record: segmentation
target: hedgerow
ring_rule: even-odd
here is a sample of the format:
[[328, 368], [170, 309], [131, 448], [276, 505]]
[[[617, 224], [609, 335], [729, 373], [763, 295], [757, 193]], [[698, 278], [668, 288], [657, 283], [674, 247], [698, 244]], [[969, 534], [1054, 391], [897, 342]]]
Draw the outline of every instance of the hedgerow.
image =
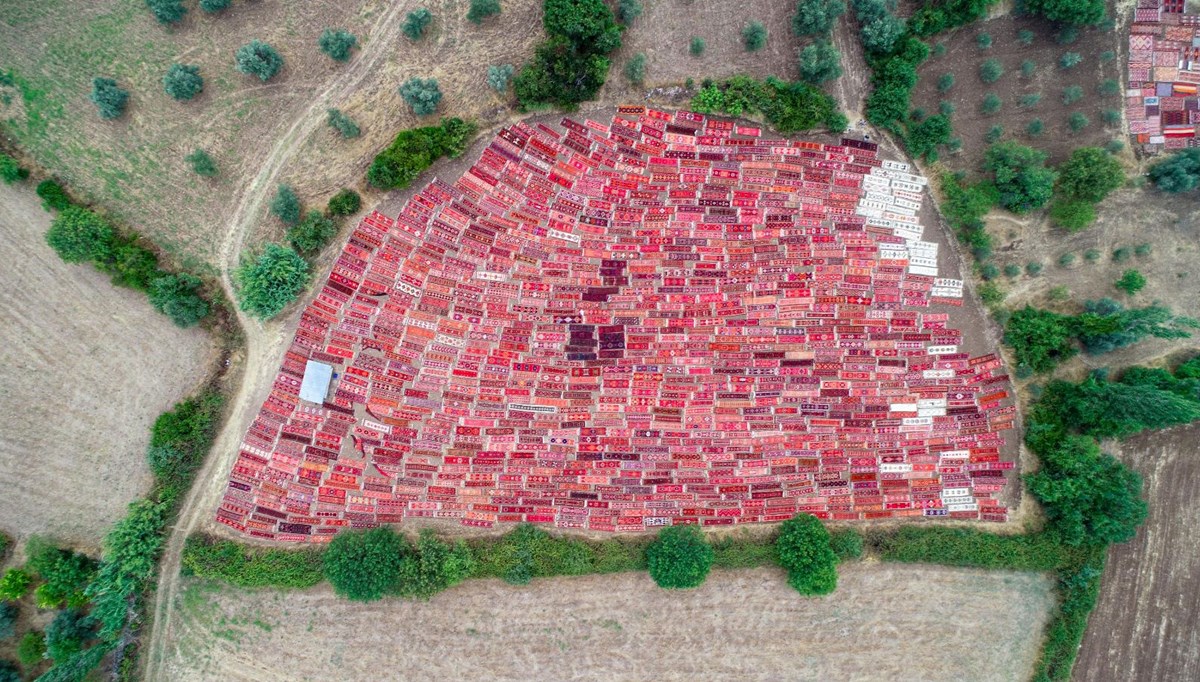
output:
[[801, 82], [789, 83], [769, 76], [761, 82], [748, 76], [735, 76], [703, 88], [691, 101], [691, 109], [701, 113], [715, 113], [736, 116], [760, 114], [780, 133], [786, 134], [822, 128], [841, 133], [848, 123], [831, 97], [816, 87]]
[[457, 118], [449, 118], [441, 121], [439, 125], [405, 130], [398, 135], [391, 145], [375, 157], [368, 171], [367, 178], [377, 188], [387, 190], [407, 187], [418, 175], [440, 157], [445, 156], [453, 158], [462, 154], [478, 128], [473, 123]]
[[248, 588], [269, 587], [304, 589], [324, 581], [320, 550], [314, 548], [298, 549], [284, 549], [249, 547], [234, 542], [201, 535], [193, 535], [187, 539], [182, 556], [183, 570], [190, 575], [222, 581], [240, 587]]

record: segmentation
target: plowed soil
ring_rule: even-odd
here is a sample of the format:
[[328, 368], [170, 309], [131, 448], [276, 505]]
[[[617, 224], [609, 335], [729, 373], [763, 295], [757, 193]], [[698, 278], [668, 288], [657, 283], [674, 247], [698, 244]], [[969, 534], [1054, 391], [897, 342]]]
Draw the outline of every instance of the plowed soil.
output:
[[436, 680], [459, 679], [518, 680], [858, 680], [913, 679], [1028, 680], [1052, 600], [1050, 580], [1043, 575], [878, 564], [843, 567], [837, 592], [820, 600], [800, 598], [777, 571], [765, 569], [715, 573], [697, 590], [669, 591], [657, 588], [645, 573], [543, 580], [521, 588], [493, 580], [470, 581], [424, 602], [392, 601], [362, 605], [338, 599], [325, 587], [295, 593], [241, 592], [191, 581], [175, 605], [183, 627], [170, 643], [164, 678], [179, 682], [195, 680]]
[[0, 393], [0, 531], [23, 537], [39, 532], [87, 549], [97, 549], [106, 530], [125, 514], [126, 505], [148, 489], [152, 481], [145, 457], [152, 420], [203, 382], [216, 353], [207, 335], [199, 329], [181, 330], [151, 307], [142, 293], [112, 286], [104, 275], [85, 265], [66, 265], [46, 244], [43, 236], [51, 220], [27, 183], [16, 187], [0, 186], [0, 283], [5, 293], [0, 299], [0, 367], [4, 367], [4, 387]]

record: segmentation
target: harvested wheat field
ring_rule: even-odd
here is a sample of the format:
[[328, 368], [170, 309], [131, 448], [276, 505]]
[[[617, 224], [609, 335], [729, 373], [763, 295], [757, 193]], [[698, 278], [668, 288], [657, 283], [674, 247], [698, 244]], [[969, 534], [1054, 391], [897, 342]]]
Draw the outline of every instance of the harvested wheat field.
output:
[[390, 601], [364, 605], [338, 599], [325, 587], [300, 593], [244, 592], [192, 581], [175, 608], [182, 612], [181, 629], [173, 636], [167, 680], [295, 680], [598, 679], [609, 680], [832, 679], [1025, 680], [1029, 676], [1052, 601], [1050, 579], [1041, 575], [879, 564], [842, 567], [838, 591], [823, 599], [801, 599], [775, 570], [715, 572], [700, 589], [684, 591], [660, 590], [646, 574], [623, 574], [538, 581], [528, 587], [514, 587], [495, 580], [471, 581], [424, 602]]
[[216, 354], [207, 334], [199, 329], [180, 330], [148, 304], [142, 293], [112, 286], [104, 275], [87, 266], [67, 265], [46, 245], [43, 236], [51, 221], [30, 188], [0, 186], [0, 221], [5, 237], [0, 243], [0, 257], [6, 265], [0, 277], [5, 293], [0, 302], [0, 364], [8, 371], [0, 403], [0, 530], [22, 537], [34, 533], [47, 534], [79, 546], [96, 548], [107, 529], [125, 514], [126, 505], [149, 488], [152, 478], [144, 457], [152, 420], [203, 382]]
[[1200, 499], [1194, 494], [1200, 482], [1195, 446], [1200, 429], [1195, 425], [1147, 435], [1110, 445], [1110, 451], [1142, 474], [1146, 481], [1145, 492], [1150, 504], [1150, 516], [1133, 541], [1111, 547], [1097, 607], [1093, 612], [1074, 673], [1074, 680], [1194, 680], [1200, 678], [1200, 661], [1195, 654], [1200, 648], [1200, 543], [1194, 530], [1200, 522]]

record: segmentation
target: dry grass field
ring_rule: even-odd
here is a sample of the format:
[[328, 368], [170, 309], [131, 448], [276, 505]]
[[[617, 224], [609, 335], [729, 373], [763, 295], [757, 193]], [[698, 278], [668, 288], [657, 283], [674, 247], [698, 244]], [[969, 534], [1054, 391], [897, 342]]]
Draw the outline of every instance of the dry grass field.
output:
[[[1122, 79], [1121, 32], [1084, 29], [1073, 44], [1058, 44], [1054, 27], [1046, 22], [1007, 14], [941, 35], [930, 42], [946, 47], [941, 57], [934, 54], [919, 68], [920, 79], [912, 97], [913, 107], [922, 109], [928, 115], [938, 114], [941, 101], [953, 103], [953, 136], [962, 139], [962, 152], [941, 154], [944, 162], [955, 170], [978, 171], [988, 144], [985, 138], [994, 125], [1003, 127], [1003, 139], [1013, 139], [1047, 152], [1051, 165], [1061, 162], [1078, 146], [1101, 146], [1113, 139], [1124, 139], [1119, 122], [1106, 124], [1103, 119], [1103, 110], [1123, 110], [1123, 89], [1111, 94], [1100, 94], [1099, 87], [1105, 79]], [[1003, 75], [993, 83], [984, 83], [979, 76], [980, 65], [994, 59], [1003, 66]], [[1003, 100], [1000, 112], [990, 115], [980, 110], [983, 100], [991, 92]], [[1086, 116], [1090, 123], [1077, 133], [1071, 130], [1068, 119], [1076, 111]], [[1079, 85], [1083, 97], [1071, 104], [1063, 104], [1064, 88]], [[1077, 53], [1083, 60], [1071, 69], [1063, 69], [1058, 62], [1065, 53]], [[954, 86], [944, 93], [938, 91], [939, 80], [948, 73], [954, 76]], [[1044, 131], [1036, 137], [1027, 133], [1027, 125], [1035, 119], [1043, 121]], [[986, 33], [993, 39], [991, 49], [981, 50], [976, 43], [978, 35]], [[1019, 43], [1018, 34], [1025, 29], [1035, 34], [1030, 46]], [[1041, 100], [1031, 106], [1022, 106], [1021, 97], [1040, 94]], [[1020, 66], [1028, 60], [1037, 67], [1031, 76], [1025, 77]], [[1107, 62], [1100, 56], [1106, 52], [1111, 53]]]
[[1151, 516], [1132, 542], [1111, 547], [1098, 605], [1091, 617], [1073, 677], [1081, 682], [1095, 680], [1200, 680], [1200, 576], [1200, 543], [1195, 530], [1200, 521], [1200, 501], [1195, 494], [1200, 478], [1195, 447], [1200, 428], [1194, 425], [1142, 436], [1111, 445], [1110, 451], [1144, 475]]
[[34, 533], [48, 534], [81, 547], [96, 549], [108, 528], [125, 514], [127, 504], [147, 490], [152, 480], [144, 455], [153, 419], [204, 381], [217, 354], [208, 336], [199, 329], [181, 330], [152, 308], [141, 293], [112, 286], [105, 276], [86, 266], [64, 264], [42, 238], [51, 221], [29, 186], [0, 186], [0, 221], [6, 237], [0, 241], [0, 258], [6, 264], [0, 276], [5, 295], [0, 298], [0, 364], [4, 369], [4, 386], [0, 396], [0, 530], [21, 537]]
[[1051, 581], [1043, 575], [890, 565], [843, 566], [838, 591], [823, 599], [798, 598], [776, 570], [716, 572], [697, 590], [673, 592], [657, 588], [646, 574], [626, 574], [538, 581], [527, 587], [512, 587], [495, 580], [471, 581], [424, 602], [389, 601], [363, 605], [338, 599], [325, 587], [295, 593], [239, 592], [191, 581], [174, 607], [182, 613], [170, 638], [170, 657], [164, 678], [180, 682], [195, 680], [444, 680], [449, 679], [552, 680], [852, 680], [915, 679], [1026, 680], [1030, 674], [1051, 603]]

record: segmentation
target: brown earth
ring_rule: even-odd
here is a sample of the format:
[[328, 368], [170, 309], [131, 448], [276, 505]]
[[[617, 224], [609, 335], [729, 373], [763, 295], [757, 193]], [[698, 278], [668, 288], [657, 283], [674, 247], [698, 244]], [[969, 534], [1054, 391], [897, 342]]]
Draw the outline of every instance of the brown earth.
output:
[[1200, 484], [1200, 467], [1197, 463], [1195, 445], [1200, 433], [1200, 426], [1193, 425], [1107, 444], [1110, 452], [1140, 472], [1146, 480], [1145, 493], [1150, 502], [1150, 516], [1133, 541], [1110, 548], [1098, 606], [1092, 614], [1072, 679], [1103, 682], [1130, 680], [1200, 680], [1200, 542], [1195, 530], [1200, 523], [1200, 501], [1194, 493]]
[[0, 367], [5, 367], [5, 385], [0, 398], [0, 530], [22, 539], [33, 533], [45, 534], [88, 550], [97, 550], [104, 533], [125, 514], [127, 504], [148, 490], [152, 480], [144, 455], [153, 419], [202, 383], [217, 354], [208, 336], [199, 329], [181, 330], [151, 307], [142, 293], [112, 286], [106, 277], [88, 266], [65, 264], [46, 244], [43, 236], [51, 221], [27, 183], [13, 187], [0, 185], [0, 260], [6, 264], [0, 276], [6, 294], [0, 300]]
[[[943, 162], [955, 170], [978, 172], [988, 145], [984, 138], [993, 126], [1002, 125], [1005, 139], [1012, 139], [1047, 152], [1051, 165], [1061, 162], [1078, 146], [1101, 146], [1113, 139], [1125, 139], [1118, 124], [1106, 125], [1101, 117], [1104, 109], [1123, 110], [1123, 90], [1113, 95], [1101, 95], [1097, 88], [1106, 78], [1121, 81], [1123, 68], [1120, 56], [1121, 32], [1084, 29], [1076, 41], [1064, 46], [1055, 41], [1055, 27], [1046, 21], [1004, 14], [936, 37], [930, 44], [946, 46], [943, 56], [931, 56], [918, 70], [920, 79], [912, 97], [913, 107], [923, 109], [928, 116], [938, 114], [940, 101], [950, 101], [956, 108], [952, 116], [953, 136], [963, 140], [960, 153], [941, 153]], [[986, 84], [979, 78], [979, 66], [991, 58], [1000, 62], [1005, 72], [996, 83]], [[981, 103], [988, 93], [996, 93], [1004, 103], [998, 114], [988, 115], [981, 112]], [[1077, 134], [1070, 130], [1067, 119], [1077, 111], [1087, 116], [1091, 123]], [[1083, 98], [1068, 106], [1062, 102], [1063, 89], [1074, 84], [1083, 88]], [[1059, 67], [1059, 59], [1067, 52], [1079, 53], [1083, 61], [1069, 70]], [[937, 92], [938, 80], [947, 72], [954, 75], [955, 83], [947, 93]], [[1046, 129], [1039, 137], [1030, 137], [1025, 128], [1034, 119], [1042, 120]], [[989, 33], [994, 41], [990, 49], [980, 50], [975, 41], [980, 33]], [[1016, 38], [1020, 30], [1030, 30], [1036, 35], [1030, 47], [1020, 44]], [[1038, 67], [1031, 78], [1023, 78], [1020, 68], [1024, 60], [1033, 61]], [[1034, 107], [1020, 107], [1021, 96], [1040, 93], [1041, 99]], [[1103, 63], [1099, 56], [1109, 50], [1118, 57]]]
[[776, 570], [716, 571], [696, 590], [668, 591], [657, 588], [645, 573], [540, 580], [527, 587], [513, 587], [496, 580], [470, 581], [424, 602], [394, 601], [358, 604], [339, 599], [326, 587], [291, 593], [239, 591], [191, 580], [172, 607], [180, 613], [181, 631], [171, 644], [162, 680], [361, 680], [530, 679], [635, 680], [920, 679], [1023, 680], [1029, 677], [1052, 601], [1051, 581], [1044, 575], [913, 566], [860, 564], [843, 566], [837, 592], [822, 599], [799, 598]]

